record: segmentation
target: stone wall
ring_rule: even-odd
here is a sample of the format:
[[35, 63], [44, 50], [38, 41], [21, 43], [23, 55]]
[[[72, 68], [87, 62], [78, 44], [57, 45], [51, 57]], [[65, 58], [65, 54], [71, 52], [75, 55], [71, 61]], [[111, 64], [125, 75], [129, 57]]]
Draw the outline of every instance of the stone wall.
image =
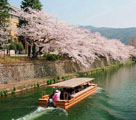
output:
[[77, 72], [86, 71], [91, 69], [95, 67], [99, 67], [106, 66], [111, 64], [115, 64], [116, 62], [112, 60], [107, 60], [103, 58], [100, 59], [95, 61], [91, 66], [92, 67], [87, 69], [82, 66], [77, 64], [78, 63], [73, 63], [73, 62], [69, 60], [61, 61], [51, 62], [45, 61], [47, 62], [33, 63], [20, 63], [4, 64], [0, 64], [0, 83], [9, 83], [19, 81], [31, 79], [36, 78], [40, 78], [48, 76], [58, 76], [66, 74], [76, 73]]

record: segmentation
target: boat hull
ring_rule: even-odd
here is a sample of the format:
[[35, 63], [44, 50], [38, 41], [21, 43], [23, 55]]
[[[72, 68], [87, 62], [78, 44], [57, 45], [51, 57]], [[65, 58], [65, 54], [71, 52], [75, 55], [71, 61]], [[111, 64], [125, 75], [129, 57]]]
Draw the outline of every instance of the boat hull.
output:
[[[71, 100], [61, 100], [54, 102], [54, 106], [57, 107], [62, 108], [67, 110], [68, 109], [74, 105], [78, 103], [89, 96], [93, 94], [97, 91], [97, 84], [93, 84], [93, 86], [90, 86], [86, 89], [72, 96]], [[49, 95], [47, 95], [43, 96], [43, 97], [39, 99], [39, 105], [43, 107], [48, 107], [48, 103]]]

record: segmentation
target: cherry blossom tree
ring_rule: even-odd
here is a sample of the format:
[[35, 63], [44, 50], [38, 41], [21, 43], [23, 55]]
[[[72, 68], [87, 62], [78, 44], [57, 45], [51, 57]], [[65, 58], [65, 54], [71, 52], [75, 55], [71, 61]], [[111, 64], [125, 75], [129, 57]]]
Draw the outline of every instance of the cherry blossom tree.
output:
[[[116, 60], [122, 62], [126, 60], [133, 54], [135, 50], [133, 47], [127, 46], [120, 42], [119, 40], [113, 39], [110, 40], [104, 37], [103, 37], [98, 33], [92, 33], [88, 30], [80, 27], [81, 26], [72, 26], [60, 20], [55, 16], [53, 16], [43, 11], [39, 11], [33, 10], [29, 8], [29, 13], [26, 13], [22, 11], [17, 11], [16, 14], [22, 19], [26, 21], [27, 21], [27, 25], [25, 24], [20, 28], [18, 28], [18, 35], [24, 36], [29, 44], [34, 45], [44, 52], [48, 52], [53, 51], [57, 54], [64, 57], [68, 57], [72, 59], [73, 61], [83, 65], [86, 67], [90, 67], [91, 64], [97, 59], [103, 58]], [[39, 42], [40, 39], [43, 42]]]
[[9, 32], [5, 30], [1, 29], [0, 30], [0, 47], [3, 48], [4, 48], [8, 41], [9, 37]]
[[7, 0], [1, 0], [0, 3], [0, 46], [2, 49], [5, 44], [5, 42], [6, 44], [9, 38], [9, 29], [8, 31], [9, 19], [10, 15], [9, 14], [9, 4]]

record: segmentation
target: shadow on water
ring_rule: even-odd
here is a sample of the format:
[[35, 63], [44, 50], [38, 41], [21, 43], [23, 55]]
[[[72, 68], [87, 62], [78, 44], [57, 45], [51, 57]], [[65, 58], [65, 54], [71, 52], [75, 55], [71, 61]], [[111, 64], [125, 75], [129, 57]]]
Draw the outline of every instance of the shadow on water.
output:
[[0, 100], [0, 120], [135, 120], [136, 118], [136, 86], [136, 64], [132, 65], [131, 65], [124, 67], [106, 72], [98, 73], [93, 76], [87, 76], [90, 77], [96, 77], [95, 81], [98, 85], [99, 86], [96, 93], [94, 95], [90, 96], [74, 106], [67, 111], [63, 109], [55, 108], [48, 108], [38, 107], [38, 98], [41, 97], [41, 91], [43, 90], [47, 92], [48, 93], [52, 93], [51, 89], [47, 88], [44, 88], [36, 89], [27, 93], [21, 95], [9, 97], [1, 99]]

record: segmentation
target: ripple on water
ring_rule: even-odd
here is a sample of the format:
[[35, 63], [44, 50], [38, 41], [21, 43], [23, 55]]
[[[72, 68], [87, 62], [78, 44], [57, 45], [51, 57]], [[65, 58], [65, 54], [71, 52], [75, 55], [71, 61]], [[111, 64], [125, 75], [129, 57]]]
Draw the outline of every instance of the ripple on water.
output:
[[48, 114], [53, 111], [57, 111], [58, 110], [60, 114], [66, 115], [67, 117], [68, 114], [66, 110], [59, 108], [47, 107], [49, 108], [42, 107], [38, 107], [36, 110], [24, 116], [17, 119], [11, 119], [14, 120], [33, 120], [40, 117], [41, 116], [46, 115], [44, 114]]

